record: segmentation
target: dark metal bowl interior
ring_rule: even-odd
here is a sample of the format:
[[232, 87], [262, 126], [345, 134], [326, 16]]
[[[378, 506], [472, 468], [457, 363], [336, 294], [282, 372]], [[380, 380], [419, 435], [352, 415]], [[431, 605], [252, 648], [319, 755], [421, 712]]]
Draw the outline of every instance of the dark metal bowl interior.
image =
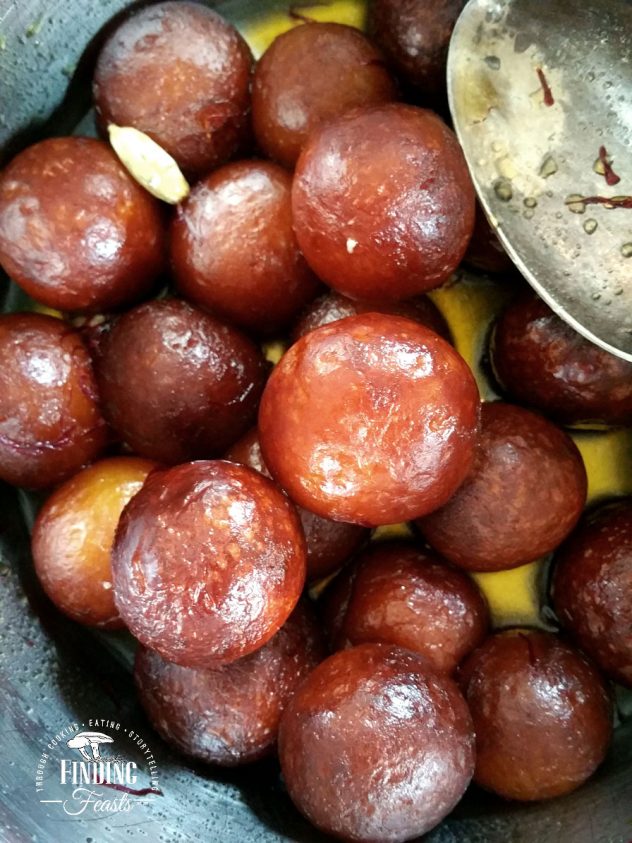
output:
[[[273, 760], [240, 771], [224, 772], [191, 764], [174, 754], [152, 732], [136, 702], [130, 674], [132, 644], [124, 634], [101, 634], [79, 628], [55, 611], [36, 583], [29, 554], [29, 528], [38, 500], [8, 487], [0, 487], [0, 733], [3, 749], [0, 771], [0, 841], [11, 843], [35, 840], [46, 843], [140, 839], [172, 841], [212, 840], [227, 843], [250, 841], [317, 841], [326, 839], [298, 815], [285, 793]], [[123, 0], [68, 0], [54, 4], [41, 0], [0, 0], [0, 164], [29, 143], [50, 135], [94, 132], [89, 111], [91, 67], [107, 21], [132, 4]], [[147, 736], [160, 767], [162, 795], [137, 811], [97, 820], [78, 817], [64, 822], [36, 797], [34, 783], [36, 765], [47, 738], [67, 723], [92, 717], [121, 721]], [[434, 843], [462, 842], [501, 843], [564, 843], [628, 843], [632, 838], [632, 719], [617, 729], [615, 744], [607, 762], [590, 783], [572, 795], [548, 804], [511, 805], [472, 788], [454, 814], [425, 839]], [[239, 21], [250, 6], [254, 15], [269, 7], [287, 8], [276, 0], [236, 0], [218, 5], [229, 18]], [[5, 310], [20, 308], [20, 294], [4, 278], [0, 280], [0, 302]]]

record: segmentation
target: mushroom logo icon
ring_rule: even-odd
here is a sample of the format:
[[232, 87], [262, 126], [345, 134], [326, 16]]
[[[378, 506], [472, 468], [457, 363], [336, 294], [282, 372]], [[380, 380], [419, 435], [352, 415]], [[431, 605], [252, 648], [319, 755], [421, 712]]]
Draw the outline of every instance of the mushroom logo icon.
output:
[[[156, 761], [147, 743], [135, 730], [123, 728], [120, 722], [101, 718], [80, 723], [72, 722], [59, 728], [55, 734], [48, 737], [36, 770], [35, 787], [39, 802], [71, 818], [91, 815], [95, 819], [102, 818], [106, 814], [127, 813], [138, 804], [147, 805], [162, 794]], [[5, 839], [0, 830], [0, 843]], [[105, 795], [102, 788], [110, 788]]]
[[86, 761], [98, 761], [100, 758], [100, 744], [107, 743], [113, 743], [113, 738], [103, 733], [83, 731], [76, 734], [66, 742], [68, 747], [72, 749], [76, 749]]

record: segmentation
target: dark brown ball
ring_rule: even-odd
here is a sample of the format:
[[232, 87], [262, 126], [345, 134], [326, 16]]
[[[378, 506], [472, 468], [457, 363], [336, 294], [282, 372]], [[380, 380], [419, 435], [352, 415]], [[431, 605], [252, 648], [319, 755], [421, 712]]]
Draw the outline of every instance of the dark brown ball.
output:
[[299, 245], [315, 273], [337, 291], [352, 298], [375, 300], [398, 300], [416, 296], [442, 284], [460, 263], [472, 233], [475, 212], [474, 191], [462, 150], [450, 129], [432, 112], [405, 105], [392, 104], [352, 111], [312, 133], [298, 163], [292, 190], [294, 225]]
[[449, 43], [454, 26], [466, 0], [370, 0], [368, 25], [371, 35], [384, 52], [389, 62], [403, 81], [421, 94], [425, 100], [437, 101], [444, 95], [446, 87], [446, 67]]
[[291, 176], [276, 164], [260, 161], [242, 161], [225, 166], [197, 184], [188, 198], [179, 208], [171, 229], [171, 259], [178, 287], [183, 295], [231, 323], [258, 334], [271, 335], [286, 328], [299, 311], [317, 294], [320, 285], [300, 253], [292, 227], [291, 210]]
[[127, 18], [107, 40], [99, 56], [94, 76], [93, 93], [98, 117], [103, 129], [110, 123], [134, 127], [146, 133], [172, 155], [188, 177], [196, 178], [228, 160], [247, 139], [252, 59], [250, 49], [235, 28], [214, 11], [198, 3], [188, 2], [162, 2], [140, 9]]
[[359, 841], [403, 841], [413, 839], [434, 827], [458, 802], [469, 783], [474, 767], [474, 739], [470, 716], [461, 694], [452, 680], [435, 672], [421, 656], [403, 649], [382, 644], [366, 644], [334, 654], [318, 666], [300, 686], [282, 714], [279, 736], [279, 751], [282, 771], [289, 794], [300, 811], [318, 828], [341, 839]]
[[159, 203], [132, 179], [107, 144], [92, 138], [68, 137], [48, 139], [29, 147], [13, 159], [0, 175], [0, 263], [10, 277], [35, 300], [57, 310], [97, 312], [131, 304], [149, 293], [156, 278], [166, 265], [165, 235], [163, 213]]
[[33, 313], [0, 315], [0, 479], [17, 486], [39, 489], [61, 482], [98, 456], [107, 443], [108, 434], [99, 406], [97, 390], [90, 357], [77, 332], [61, 320]]
[[[362, 545], [368, 539], [369, 530], [357, 525], [323, 518], [297, 505], [297, 510], [304, 531], [307, 547], [307, 576], [309, 580], [320, 579], [332, 573], [342, 566]], [[249, 466], [266, 476], [271, 477], [262, 457], [257, 428], [253, 428], [229, 449], [224, 458]]]
[[480, 571], [504, 570], [532, 561], [555, 549], [571, 531], [579, 519], [586, 500], [587, 484], [586, 471], [579, 451], [568, 435], [540, 415], [513, 405], [498, 402], [483, 405], [481, 434], [476, 451], [473, 470], [448, 504], [417, 522], [422, 534], [433, 547], [452, 562], [469, 570]]
[[395, 523], [420, 516], [444, 504], [467, 476], [472, 464], [479, 419], [479, 399], [476, 384], [467, 364], [449, 344], [432, 331], [406, 318], [369, 312], [326, 325], [305, 335], [287, 351], [273, 371], [263, 394], [259, 415], [259, 432], [263, 457], [272, 475], [297, 503], [324, 517], [369, 526]]
[[627, 498], [612, 504], [603, 505], [590, 513], [562, 547], [556, 557], [553, 581], [553, 605], [561, 623], [573, 636], [580, 647], [588, 653], [602, 670], [614, 680], [632, 688], [632, 499]]
[[271, 753], [276, 743], [280, 716], [296, 687], [325, 656], [321, 631], [308, 604], [300, 603], [281, 628], [268, 643], [252, 654], [221, 668], [205, 670], [187, 668], [165, 661], [155, 652], [141, 646], [136, 655], [134, 676], [141, 703], [153, 726], [167, 742], [186, 755], [209, 763], [230, 767], [252, 762]]
[[334, 292], [328, 292], [311, 303], [304, 311], [292, 331], [293, 342], [308, 332], [322, 326], [350, 316], [371, 312], [383, 313], [407, 317], [431, 329], [448, 341], [452, 339], [448, 325], [441, 312], [427, 296], [399, 302], [373, 302], [353, 300]]
[[603, 760], [611, 739], [613, 712], [608, 690], [598, 671], [579, 653], [552, 634], [532, 631], [512, 632], [495, 634], [469, 657], [460, 669], [460, 681], [473, 718], [476, 735], [476, 770], [474, 778], [479, 785], [509, 799], [531, 801], [556, 797], [574, 790], [590, 777]]
[[289, 168], [293, 168], [310, 133], [319, 126], [357, 107], [384, 103], [396, 99], [397, 89], [379, 51], [355, 28], [335, 23], [309, 23], [290, 30], [277, 37], [258, 62], [255, 70], [252, 97], [253, 124], [256, 140], [265, 154]]
[[632, 423], [632, 364], [598, 347], [584, 338], [563, 321], [535, 293], [526, 293], [508, 305], [496, 323], [491, 344], [491, 362], [497, 378], [508, 394], [520, 402], [538, 409], [563, 424], [590, 422], [628, 425]]
[[97, 357], [97, 369], [105, 416], [129, 447], [136, 453], [161, 462], [174, 464], [192, 459], [218, 456], [254, 422], [267, 371], [261, 350], [242, 333], [183, 301], [167, 299], [149, 302], [123, 315], [102, 339]]
[[187, 667], [205, 668], [222, 666], [250, 654], [265, 644], [279, 629], [295, 607], [304, 584], [306, 549], [301, 526], [292, 504], [271, 481], [248, 468], [224, 461], [200, 461], [153, 473], [122, 513], [112, 552], [112, 569], [116, 604], [124, 622], [141, 643], [157, 652], [165, 659]]
[[376, 543], [361, 553], [352, 567], [342, 572], [327, 589], [323, 598], [326, 623], [333, 648], [341, 648], [369, 642], [379, 642], [396, 645], [420, 653], [440, 672], [451, 673], [465, 656], [482, 643], [489, 627], [489, 615], [485, 599], [472, 579], [462, 572], [451, 567], [437, 556], [410, 543], [389, 541]]

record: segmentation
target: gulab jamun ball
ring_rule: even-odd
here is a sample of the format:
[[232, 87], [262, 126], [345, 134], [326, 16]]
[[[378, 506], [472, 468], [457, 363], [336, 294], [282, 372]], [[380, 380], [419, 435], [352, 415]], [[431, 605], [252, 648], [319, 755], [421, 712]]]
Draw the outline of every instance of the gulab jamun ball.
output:
[[99, 461], [79, 472], [54, 491], [39, 511], [32, 533], [32, 554], [37, 575], [44, 589], [57, 608], [79, 623], [111, 629], [124, 627], [114, 603], [112, 583], [110, 553], [117, 525], [123, 508], [140, 489], [151, 471], [157, 468], [157, 463], [133, 457], [114, 457]]
[[258, 144], [265, 154], [288, 168], [293, 168], [310, 133], [319, 126], [357, 107], [381, 104], [397, 98], [397, 87], [384, 62], [380, 51], [357, 29], [342, 24], [313, 22], [296, 27], [278, 36], [256, 64], [252, 93], [252, 115], [254, 132]]
[[371, 0], [369, 7], [368, 27], [371, 35], [382, 50], [399, 77], [425, 100], [435, 102], [444, 96], [446, 87], [446, 67], [450, 38], [457, 19], [467, 0]]
[[562, 424], [595, 422], [616, 425], [632, 425], [632, 364], [596, 346], [576, 332], [553, 312], [536, 294], [528, 292], [520, 296], [508, 305], [498, 319], [493, 330], [490, 354], [493, 370], [502, 387], [514, 399], [537, 409]]
[[106, 143], [91, 137], [50, 138], [29, 147], [15, 157], [0, 174], [0, 263], [12, 280], [36, 301], [56, 310], [91, 312], [118, 308], [134, 303], [150, 293], [157, 276], [166, 268], [165, 227], [160, 203], [135, 182]]
[[131, 14], [108, 38], [98, 58], [93, 83], [93, 93], [98, 119], [104, 130], [110, 123], [133, 127], [146, 133], [174, 158], [188, 177], [195, 179], [224, 163], [242, 147], [249, 135], [250, 85], [253, 59], [249, 47], [234, 27], [213, 10], [194, 2], [161, 2], [141, 9]]
[[34, 489], [42, 489], [63, 481], [99, 455], [106, 445], [109, 437], [106, 424], [101, 414], [96, 384], [90, 357], [78, 334], [66, 323], [58, 319], [34, 313], [0, 315], [0, 479], [13, 485]]
[[609, 677], [632, 689], [632, 499], [627, 498], [597, 508], [585, 518], [556, 555], [552, 591], [553, 605], [561, 624], [574, 638], [577, 643]]
[[612, 704], [607, 686], [597, 670], [583, 655], [550, 633], [531, 631], [509, 631], [492, 636], [464, 662], [459, 671], [459, 680], [473, 719], [476, 736], [476, 768], [474, 779], [477, 784], [507, 799], [533, 801], [557, 797], [574, 790], [586, 781], [603, 761], [611, 739], [613, 724]]
[[164, 299], [146, 303], [122, 315], [101, 339], [96, 364], [105, 417], [134, 453], [169, 464], [218, 456], [253, 424], [268, 369], [261, 351], [252, 341], [238, 330], [182, 300]]
[[[324, 518], [297, 505], [297, 510], [305, 536], [307, 548], [307, 578], [311, 581], [325, 577], [338, 569], [366, 542], [369, 536], [369, 530], [357, 525]], [[249, 466], [266, 476], [271, 477], [262, 457], [257, 428], [253, 428], [231, 447], [225, 455], [226, 459]]]
[[299, 603], [286, 622], [269, 642], [252, 654], [220, 668], [203, 670], [184, 667], [165, 661], [158, 653], [141, 646], [136, 653], [134, 676], [140, 701], [153, 726], [169, 744], [189, 757], [213, 764], [230, 767], [252, 762], [270, 754], [275, 747], [281, 713], [297, 686], [326, 655], [321, 631], [309, 604]]
[[355, 315], [372, 312], [383, 313], [405, 317], [417, 322], [434, 331], [450, 343], [452, 339], [449, 327], [441, 312], [428, 296], [422, 296], [401, 302], [372, 302], [355, 300], [331, 291], [314, 300], [311, 304], [307, 306], [293, 327], [292, 338], [294, 342], [308, 332], [324, 325]]
[[291, 210], [291, 176], [277, 164], [261, 161], [242, 161], [226, 165], [198, 183], [189, 196], [179, 207], [171, 229], [171, 258], [177, 285], [182, 295], [231, 323], [257, 334], [269, 335], [282, 331], [319, 290], [320, 284], [300, 252], [292, 227]]
[[165, 659], [187, 667], [205, 668], [222, 666], [250, 654], [266, 643], [286, 621], [299, 599], [305, 580], [305, 542], [300, 522], [291, 501], [268, 479], [246, 467], [223, 461], [196, 461], [153, 473], [123, 511], [112, 550], [112, 565], [115, 600], [121, 617], [134, 636]]
[[554, 550], [569, 534], [579, 519], [586, 501], [587, 487], [586, 471], [579, 451], [568, 435], [547, 419], [526, 409], [501, 402], [483, 404], [481, 433], [476, 449], [473, 468], [463, 484], [445, 506], [420, 520], [418, 526], [425, 539], [440, 553], [453, 563], [472, 571], [489, 571], [504, 570], [532, 561]]
[[336, 653], [324, 661], [301, 684], [282, 714], [279, 736], [279, 752], [284, 782], [295, 805], [318, 828], [346, 841], [407, 841], [427, 832], [452, 810], [467, 788], [474, 769], [474, 737], [468, 708], [452, 679], [435, 672], [422, 656], [403, 649], [382, 644], [366, 644]]
[[371, 313], [351, 317], [314, 330], [291, 346], [271, 374], [263, 394], [259, 415], [259, 433], [263, 457], [272, 475], [297, 503], [323, 517], [369, 526], [396, 523], [418, 517], [446, 503], [466, 477], [472, 465], [480, 412], [478, 389], [471, 371], [453, 347], [433, 332], [407, 318]]
[[331, 644], [337, 649], [369, 642], [380, 642], [400, 646], [422, 654], [439, 671], [451, 674], [463, 658], [483, 642], [489, 626], [489, 613], [485, 599], [475, 583], [467, 574], [451, 567], [436, 555], [409, 542], [386, 541], [375, 543], [360, 554], [354, 563], [335, 578], [323, 596], [325, 621]]
[[474, 190], [464, 156], [454, 134], [435, 113], [404, 104], [389, 104], [352, 111], [311, 134], [297, 165], [292, 194], [294, 225], [300, 248], [316, 274], [338, 292], [355, 299], [397, 300], [419, 295], [444, 283], [460, 263], [473, 231], [475, 207]]

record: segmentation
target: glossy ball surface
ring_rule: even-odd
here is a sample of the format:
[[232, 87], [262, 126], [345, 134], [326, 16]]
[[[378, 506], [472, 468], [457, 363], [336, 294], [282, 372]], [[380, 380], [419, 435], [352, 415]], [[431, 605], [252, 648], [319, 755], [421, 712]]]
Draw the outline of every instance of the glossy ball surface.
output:
[[409, 520], [445, 504], [470, 471], [478, 428], [479, 400], [476, 383], [465, 362], [450, 345], [433, 332], [407, 319], [375, 313], [352, 317], [314, 330], [295, 343], [276, 366], [263, 393], [259, 416], [259, 432], [263, 457], [272, 475], [298, 504], [324, 517], [372, 526]]
[[27, 148], [13, 159], [0, 175], [0, 263], [10, 277], [33, 299], [51, 308], [63, 311], [99, 312], [134, 303], [150, 292], [157, 277], [166, 266], [165, 231], [163, 212], [159, 202], [134, 181], [106, 143], [92, 138], [63, 137], [48, 139]]
[[611, 679], [632, 688], [632, 499], [623, 500], [602, 506], [589, 513], [556, 555], [553, 582], [553, 605], [562, 625], [574, 638], [578, 645], [594, 659], [596, 663]]
[[381, 52], [356, 28], [335, 23], [308, 23], [289, 30], [276, 38], [257, 63], [253, 81], [252, 104], [253, 127], [258, 144], [266, 155], [289, 168], [293, 168], [310, 133], [319, 126], [357, 107], [384, 103], [396, 99], [397, 86], [385, 66]]
[[533, 407], [563, 424], [586, 422], [629, 425], [632, 421], [632, 364], [607, 352], [585, 339], [564, 322], [534, 293], [526, 293], [508, 305], [497, 321], [492, 337], [491, 360], [495, 374], [507, 393], [522, 403]]
[[366, 644], [334, 654], [319, 665], [299, 687], [282, 715], [279, 737], [279, 752], [283, 777], [290, 795], [299, 810], [318, 828], [341, 839], [359, 841], [403, 841], [413, 839], [434, 827], [460, 801], [474, 770], [474, 737], [468, 709], [453, 680], [436, 673], [421, 656], [400, 648], [381, 644]]
[[352, 111], [312, 133], [297, 165], [292, 193], [294, 225], [299, 245], [306, 259], [319, 278], [339, 292], [352, 298], [375, 300], [399, 300], [418, 295], [443, 284], [460, 263], [472, 233], [475, 213], [474, 191], [463, 154], [454, 134], [435, 113], [406, 105], [393, 104]]
[[108, 437], [107, 428], [100, 411], [98, 394], [90, 357], [77, 332], [61, 320], [33, 313], [18, 313], [0, 316], [0, 479], [13, 485], [34, 489], [41, 489], [63, 481], [97, 456], [105, 447]]
[[590, 777], [603, 760], [611, 739], [613, 710], [608, 690], [596, 668], [580, 653], [549, 633], [527, 631], [496, 634], [471, 655], [460, 670], [460, 682], [474, 722], [477, 759], [474, 779], [479, 785], [508, 799], [531, 801], [556, 797], [574, 790]]
[[229, 322], [257, 334], [270, 335], [285, 329], [299, 311], [318, 293], [320, 285], [300, 253], [292, 227], [291, 210], [291, 176], [275, 163], [259, 161], [242, 161], [226, 165], [198, 183], [184, 203], [179, 206], [171, 230], [171, 258], [177, 284], [182, 295]]
[[267, 367], [260, 349], [245, 335], [214, 317], [180, 300], [166, 299], [149, 302], [120, 316], [100, 342], [97, 357], [97, 370], [105, 417], [133, 451], [146, 457], [173, 464], [193, 459], [218, 456], [253, 423], [267, 372]]
[[461, 487], [446, 505], [418, 522], [422, 534], [433, 547], [450, 561], [469, 570], [480, 571], [504, 570], [532, 561], [555, 549], [571, 531], [579, 519], [586, 500], [587, 486], [586, 471], [578, 449], [566, 433], [538, 414], [513, 405], [498, 402], [483, 405], [481, 435], [477, 446], [473, 469]]
[[305, 580], [305, 543], [300, 523], [292, 505], [270, 480], [245, 467], [224, 461], [200, 461], [153, 473], [122, 513], [112, 552], [112, 568], [116, 604], [124, 622], [142, 644], [157, 651], [164, 659], [189, 667], [204, 668], [222, 666], [250, 654], [265, 644], [285, 622], [299, 599]]
[[489, 615], [485, 599], [475, 583], [466, 574], [451, 567], [434, 554], [410, 543], [386, 541], [375, 543], [359, 555], [353, 565], [339, 574], [328, 588], [323, 598], [326, 624], [332, 646], [337, 649], [370, 642], [379, 642], [396, 645], [420, 653], [440, 672], [452, 673], [462, 659], [483, 642], [489, 626]]
[[93, 94], [99, 121], [104, 130], [109, 123], [133, 127], [146, 133], [172, 156], [189, 178], [197, 178], [225, 162], [238, 151], [248, 137], [252, 57], [249, 47], [234, 27], [214, 11], [196, 2], [163, 2], [150, 5], [131, 14], [108, 38], [98, 58], [93, 83]]
[[371, 35], [384, 52], [388, 60], [400, 78], [410, 87], [414, 89], [426, 100], [437, 101], [446, 91], [446, 66], [450, 39], [454, 26], [466, 0], [372, 0], [369, 6], [368, 27]]

